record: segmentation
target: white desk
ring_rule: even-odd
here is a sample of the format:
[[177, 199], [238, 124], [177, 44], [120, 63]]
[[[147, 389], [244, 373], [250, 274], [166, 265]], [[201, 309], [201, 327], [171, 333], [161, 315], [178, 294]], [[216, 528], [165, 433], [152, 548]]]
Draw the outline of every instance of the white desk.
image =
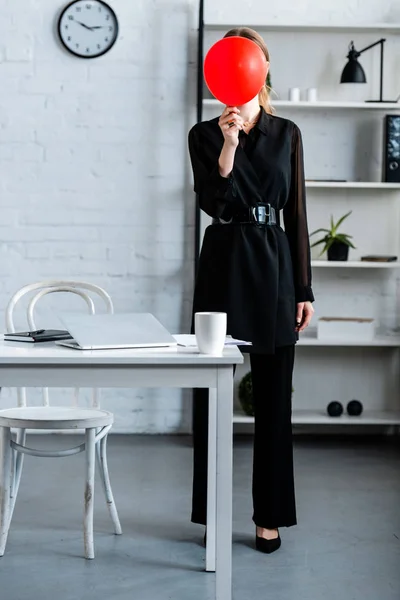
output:
[[210, 435], [207, 539], [206, 571], [216, 571], [216, 600], [231, 600], [232, 596], [232, 439], [233, 417], [233, 365], [244, 362], [238, 347], [227, 347], [221, 357], [201, 355], [188, 348], [180, 348], [99, 351], [79, 351], [55, 346], [51, 344], [31, 344], [0, 341], [0, 387], [89, 387], [130, 388], [150, 387], [211, 388], [209, 431]]

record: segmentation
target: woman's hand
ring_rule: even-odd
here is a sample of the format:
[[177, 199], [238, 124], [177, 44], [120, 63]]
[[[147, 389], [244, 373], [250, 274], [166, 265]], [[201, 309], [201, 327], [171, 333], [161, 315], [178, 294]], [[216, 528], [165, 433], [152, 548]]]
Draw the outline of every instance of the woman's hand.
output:
[[311, 302], [307, 302], [297, 303], [296, 322], [296, 331], [300, 332], [307, 328], [311, 321], [312, 317], [314, 313], [314, 309]]
[[226, 144], [233, 145], [231, 146], [237, 147], [238, 143], [238, 139], [239, 131], [243, 129], [243, 120], [237, 107], [231, 107], [227, 106], [221, 115], [219, 121], [219, 125], [221, 129]]

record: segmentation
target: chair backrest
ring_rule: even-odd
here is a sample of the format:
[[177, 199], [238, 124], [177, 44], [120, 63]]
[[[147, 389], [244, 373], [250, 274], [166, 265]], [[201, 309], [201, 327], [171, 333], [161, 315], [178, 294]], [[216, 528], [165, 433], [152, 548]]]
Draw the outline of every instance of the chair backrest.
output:
[[[114, 312], [113, 304], [111, 298], [107, 292], [97, 285], [81, 281], [53, 280], [49, 280], [26, 285], [16, 292], [10, 300], [7, 306], [5, 315], [7, 332], [12, 333], [16, 332], [14, 321], [14, 314], [20, 300], [31, 293], [31, 297], [27, 310], [27, 321], [29, 330], [36, 330], [38, 327], [35, 316], [35, 309], [38, 301], [46, 295], [56, 293], [69, 293], [77, 295], [85, 301], [89, 314], [95, 314], [95, 304], [91, 295], [101, 299], [104, 303], [106, 312], [110, 314]], [[26, 393], [26, 388], [17, 388], [18, 406], [27, 406]], [[92, 406], [99, 407], [99, 389], [93, 389]], [[49, 397], [48, 388], [43, 388], [43, 405], [49, 405]], [[77, 405], [79, 396], [79, 388], [75, 388], [73, 404]]]

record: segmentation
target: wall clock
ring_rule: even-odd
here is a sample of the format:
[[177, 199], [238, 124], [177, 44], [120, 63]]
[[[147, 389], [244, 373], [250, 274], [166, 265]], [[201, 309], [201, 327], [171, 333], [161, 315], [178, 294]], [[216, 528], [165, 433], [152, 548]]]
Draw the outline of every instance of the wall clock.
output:
[[60, 16], [58, 23], [58, 32], [62, 43], [68, 51], [77, 56], [84, 58], [94, 58], [102, 55], [109, 51], [116, 41], [118, 33], [118, 22], [117, 17], [114, 11], [107, 3], [100, 0], [74, 0], [64, 8]]

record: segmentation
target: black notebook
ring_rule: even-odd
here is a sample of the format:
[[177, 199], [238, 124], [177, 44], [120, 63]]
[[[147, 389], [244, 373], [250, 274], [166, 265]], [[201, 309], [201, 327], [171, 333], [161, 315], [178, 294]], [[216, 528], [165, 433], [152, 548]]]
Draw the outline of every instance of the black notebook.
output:
[[45, 342], [69, 339], [73, 339], [72, 338], [68, 331], [64, 330], [42, 329], [41, 330], [21, 332], [11, 333], [4, 333], [4, 341], [18, 341], [35, 343], [40, 342]]

